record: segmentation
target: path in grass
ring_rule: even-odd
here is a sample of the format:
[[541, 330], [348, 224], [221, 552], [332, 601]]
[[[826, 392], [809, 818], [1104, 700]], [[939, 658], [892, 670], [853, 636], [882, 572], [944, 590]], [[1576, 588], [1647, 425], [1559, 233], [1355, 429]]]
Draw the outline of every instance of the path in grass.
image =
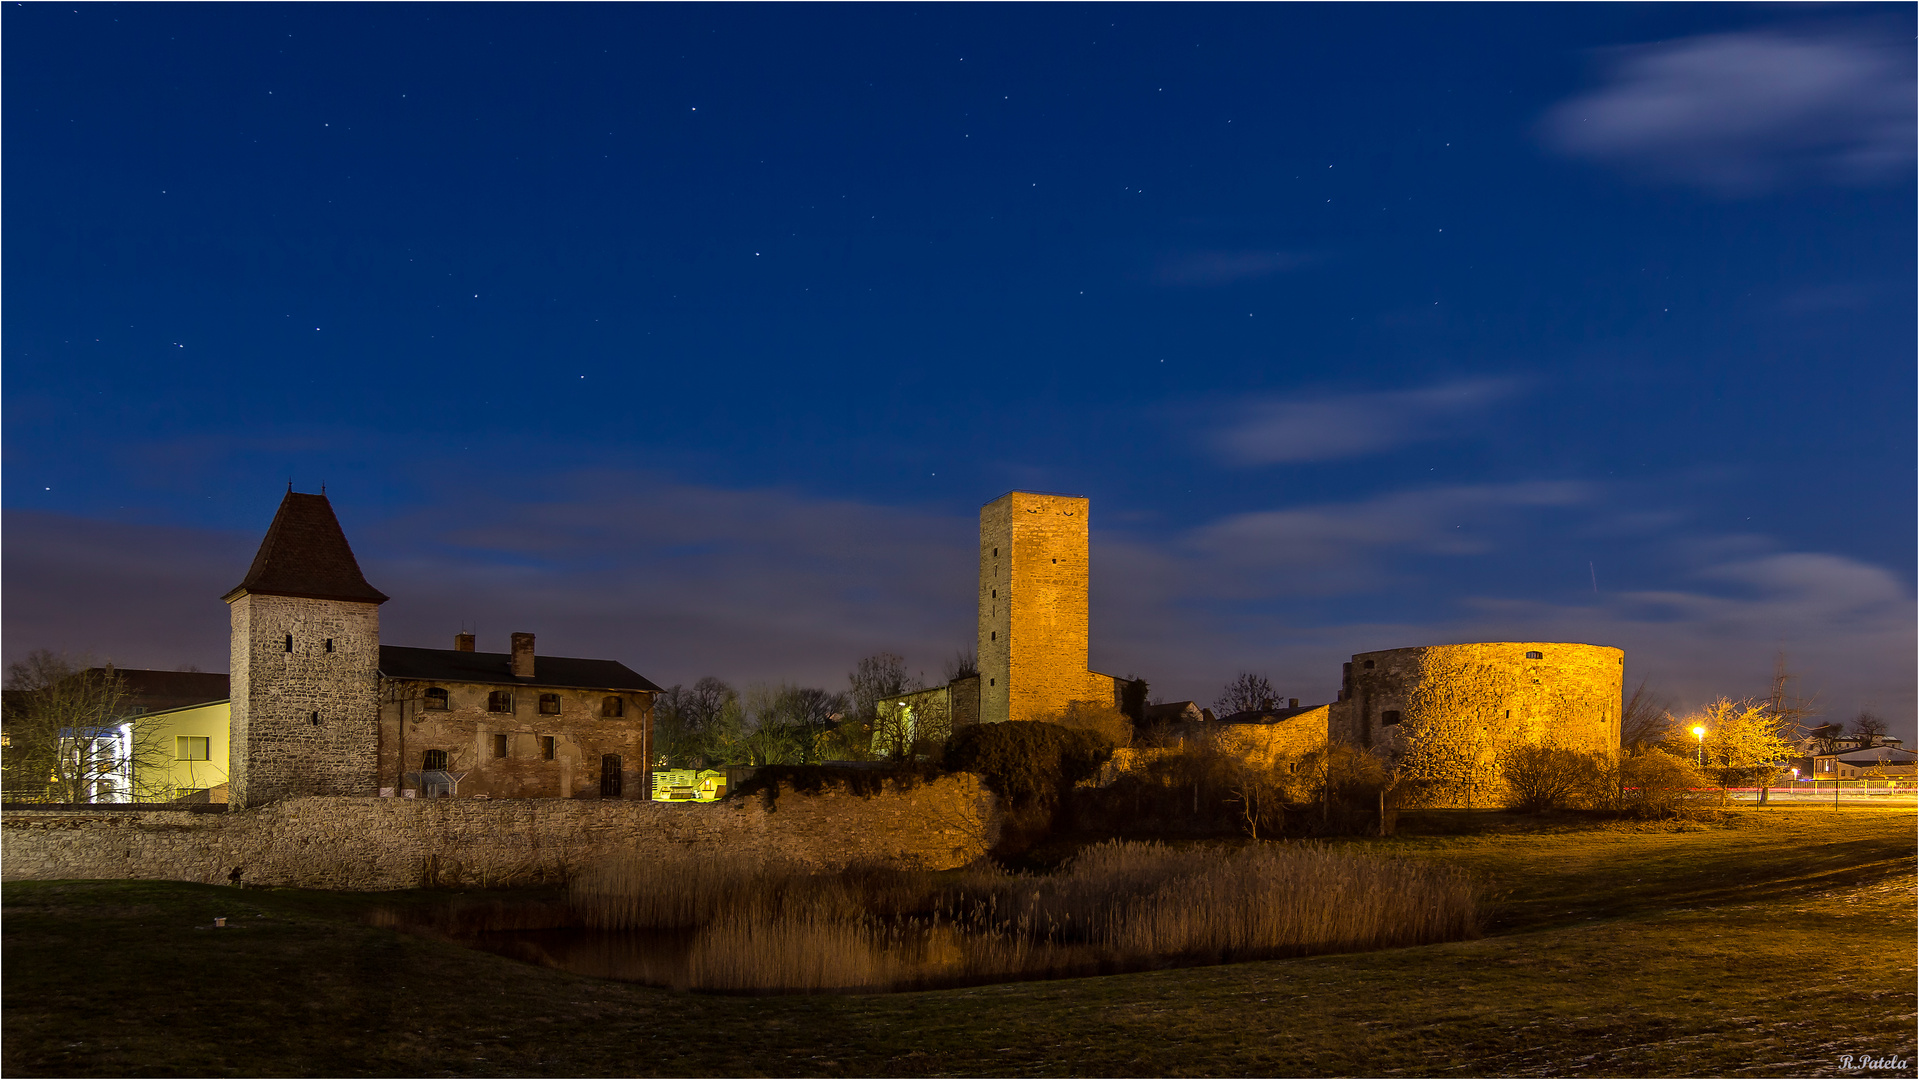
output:
[[[577, 977], [360, 924], [368, 905], [397, 898], [152, 883], [26, 883], [5, 886], [4, 1071], [9, 1075], [784, 1075], [1097, 1074], [1462, 1075], [1914, 1075], [1914, 814], [1856, 811], [1837, 821], [1799, 808], [1741, 813], [1739, 827], [1681, 834], [1634, 834], [1589, 828], [1393, 839], [1376, 846], [1455, 860], [1496, 877], [1507, 891], [1493, 935], [1478, 941], [1360, 954], [903, 995], [737, 998], [690, 995]], [[1904, 1057], [1905, 1070], [1842, 1070], [1842, 1053]], [[208, 929], [217, 914], [237, 925]]]

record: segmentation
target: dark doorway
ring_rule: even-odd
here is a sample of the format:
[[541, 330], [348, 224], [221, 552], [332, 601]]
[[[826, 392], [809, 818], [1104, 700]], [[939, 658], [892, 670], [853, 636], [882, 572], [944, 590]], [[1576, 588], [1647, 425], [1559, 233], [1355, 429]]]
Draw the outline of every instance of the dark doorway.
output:
[[602, 767], [600, 787], [600, 793], [603, 798], [616, 798], [622, 795], [622, 785], [621, 756], [614, 754], [602, 755]]

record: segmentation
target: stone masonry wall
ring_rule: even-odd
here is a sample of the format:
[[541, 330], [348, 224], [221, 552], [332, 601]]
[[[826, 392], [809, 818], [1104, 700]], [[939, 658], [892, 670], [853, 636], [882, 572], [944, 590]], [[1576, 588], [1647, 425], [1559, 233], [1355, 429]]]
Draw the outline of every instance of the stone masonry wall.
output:
[[230, 603], [232, 704], [229, 771], [230, 801], [237, 806], [250, 806], [280, 798], [311, 795], [360, 796], [376, 794], [378, 731], [378, 607], [372, 603], [244, 594]]
[[981, 856], [998, 838], [993, 797], [970, 775], [962, 774], [866, 798], [840, 791], [808, 796], [783, 791], [771, 805], [758, 796], [712, 804], [579, 800], [510, 800], [354, 798], [293, 798], [260, 808], [226, 814], [120, 811], [10, 811], [0, 818], [0, 880], [146, 879], [364, 891], [440, 886], [503, 887], [561, 883], [597, 861], [616, 855], [660, 856], [703, 846], [743, 852], [831, 871], [855, 863], [880, 863], [912, 869], [953, 869]]
[[[1612, 753], [1618, 749], [1623, 679], [1623, 652], [1616, 648], [1575, 643], [1497, 642], [1410, 648], [1354, 654], [1346, 737], [1360, 745], [1395, 745], [1405, 728], [1419, 724], [1470, 724], [1484, 733], [1484, 749], [1489, 758], [1508, 742], [1527, 742], [1592, 752]], [[1401, 724], [1384, 724], [1388, 711], [1400, 713]]]
[[[597, 797], [600, 790], [602, 754], [620, 755], [623, 778], [621, 798], [646, 799], [646, 745], [652, 718], [651, 693], [621, 692], [622, 716], [603, 717], [604, 690], [389, 679], [384, 683], [381, 707], [379, 781], [380, 787], [411, 788], [406, 774], [422, 770], [426, 750], [444, 750], [449, 771], [460, 775], [459, 796], [486, 795], [495, 798], [560, 798]], [[489, 693], [503, 689], [512, 693], [512, 712], [489, 712]], [[448, 709], [427, 709], [425, 691], [431, 687], [448, 691]], [[556, 698], [557, 713], [542, 713], [542, 697]], [[553, 739], [553, 758], [546, 758], [544, 738]], [[506, 754], [500, 755], [499, 736], [504, 736]]]
[[981, 510], [980, 661], [988, 686], [982, 690], [982, 721], [1039, 720], [1055, 718], [1069, 704], [1095, 693], [1088, 670], [1089, 562], [1088, 499], [1014, 491]]

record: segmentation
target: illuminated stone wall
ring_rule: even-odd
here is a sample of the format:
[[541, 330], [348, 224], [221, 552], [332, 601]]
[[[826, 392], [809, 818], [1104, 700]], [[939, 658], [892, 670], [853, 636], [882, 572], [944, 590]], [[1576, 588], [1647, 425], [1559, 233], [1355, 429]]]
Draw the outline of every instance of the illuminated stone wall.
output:
[[175, 811], [9, 811], [0, 821], [3, 880], [140, 879], [369, 891], [439, 886], [499, 887], [559, 884], [587, 866], [614, 855], [660, 856], [700, 848], [786, 860], [824, 871], [864, 862], [931, 871], [959, 867], [983, 855], [999, 837], [994, 798], [968, 773], [864, 797], [836, 790], [813, 796], [783, 791], [771, 805], [758, 795], [719, 803], [540, 799], [291, 798], [244, 812], [200, 814]]
[[[1408, 721], [1473, 725], [1484, 731], [1489, 755], [1508, 742], [1536, 743], [1584, 751], [1612, 753], [1618, 749], [1623, 677], [1623, 650], [1587, 644], [1540, 642], [1498, 642], [1409, 648], [1354, 654], [1343, 699], [1333, 718], [1334, 736], [1353, 745], [1395, 748]], [[1396, 712], [1399, 723], [1387, 723]]]
[[[620, 756], [623, 798], [645, 799], [647, 747], [652, 718], [651, 693], [621, 692], [621, 716], [603, 717], [604, 690], [387, 679], [382, 686], [379, 786], [399, 790], [416, 786], [406, 774], [422, 771], [427, 750], [444, 751], [449, 772], [460, 774], [459, 796], [485, 795], [495, 798], [566, 798], [599, 796], [603, 754]], [[512, 692], [513, 712], [489, 712], [489, 693], [503, 689]], [[429, 687], [447, 690], [448, 709], [425, 709], [425, 692]], [[543, 696], [557, 698], [558, 713], [541, 713]], [[553, 758], [546, 758], [544, 739], [553, 739]]]
[[1111, 679], [1088, 672], [1089, 550], [1088, 499], [1012, 491], [981, 509], [977, 648], [981, 676], [980, 721], [1046, 720], [1058, 716], [1070, 702], [1084, 700], [1112, 701]]
[[231, 718], [230, 722], [229, 803], [248, 807], [281, 798], [311, 795], [367, 796], [376, 794], [378, 726], [378, 607], [374, 603], [323, 600], [246, 593], [230, 602]]

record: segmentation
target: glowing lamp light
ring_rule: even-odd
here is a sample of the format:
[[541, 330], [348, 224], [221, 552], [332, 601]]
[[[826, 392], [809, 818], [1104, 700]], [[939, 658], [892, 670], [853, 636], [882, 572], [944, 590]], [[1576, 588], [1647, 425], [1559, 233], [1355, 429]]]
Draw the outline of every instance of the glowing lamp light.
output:
[[1694, 727], [1691, 732], [1697, 737], [1703, 739], [1703, 735], [1707, 732], [1704, 727]]

